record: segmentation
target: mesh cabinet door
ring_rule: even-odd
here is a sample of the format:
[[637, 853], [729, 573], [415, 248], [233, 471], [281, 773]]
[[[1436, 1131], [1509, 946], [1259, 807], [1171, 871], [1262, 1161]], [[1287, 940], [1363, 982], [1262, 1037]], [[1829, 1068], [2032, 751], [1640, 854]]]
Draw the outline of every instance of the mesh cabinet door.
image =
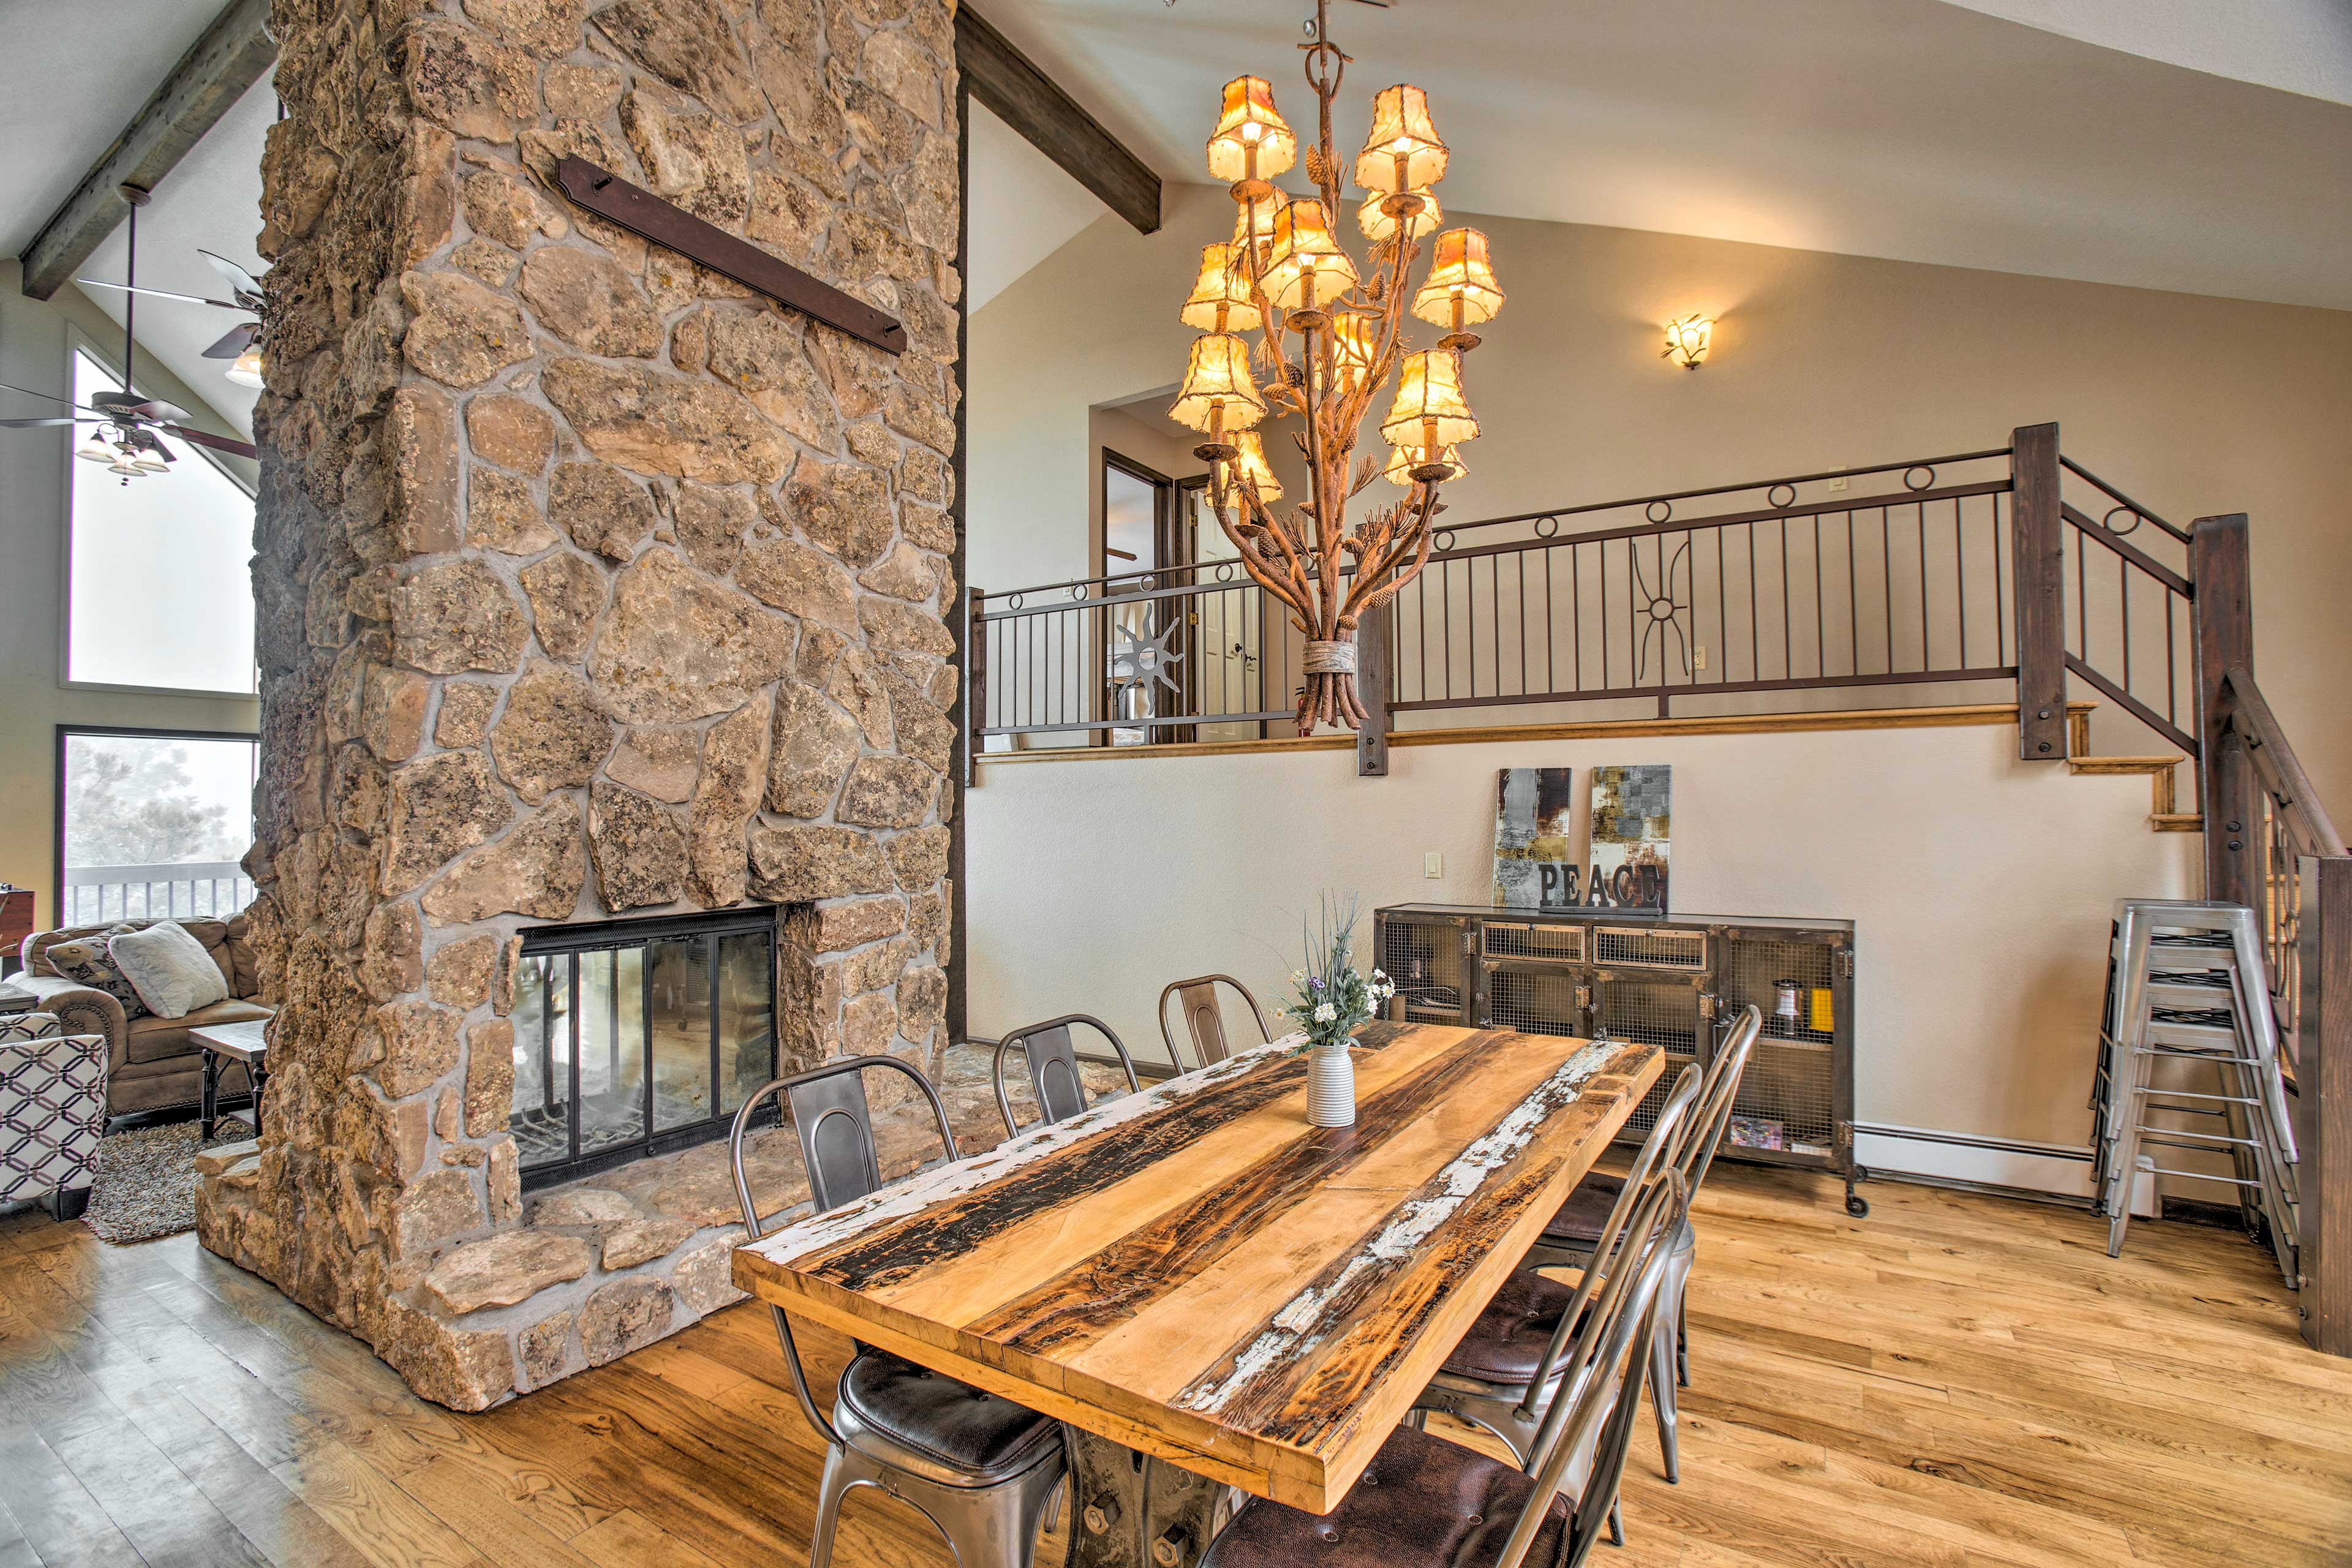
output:
[[1727, 1022], [1751, 1004], [1762, 1014], [1763, 1026], [1741, 1084], [1724, 1145], [1727, 1152], [1779, 1163], [1821, 1164], [1835, 1163], [1838, 1146], [1840, 1040], [1845, 1005], [1837, 972], [1837, 949], [1825, 942], [1787, 941], [1731, 933], [1724, 940], [1717, 982], [1720, 1020]]
[[1468, 1025], [1471, 987], [1465, 952], [1466, 923], [1382, 914], [1376, 921], [1377, 964], [1396, 985], [1396, 994], [1388, 1005], [1388, 1017], [1398, 1021]]

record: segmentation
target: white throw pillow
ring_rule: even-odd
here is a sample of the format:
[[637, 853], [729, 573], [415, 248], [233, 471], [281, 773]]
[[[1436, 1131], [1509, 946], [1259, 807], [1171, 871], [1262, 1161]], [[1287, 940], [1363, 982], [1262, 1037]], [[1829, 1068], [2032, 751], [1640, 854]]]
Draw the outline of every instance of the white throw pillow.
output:
[[107, 953], [152, 1014], [173, 1020], [227, 998], [227, 985], [219, 967], [202, 943], [183, 927], [169, 920], [110, 938]]

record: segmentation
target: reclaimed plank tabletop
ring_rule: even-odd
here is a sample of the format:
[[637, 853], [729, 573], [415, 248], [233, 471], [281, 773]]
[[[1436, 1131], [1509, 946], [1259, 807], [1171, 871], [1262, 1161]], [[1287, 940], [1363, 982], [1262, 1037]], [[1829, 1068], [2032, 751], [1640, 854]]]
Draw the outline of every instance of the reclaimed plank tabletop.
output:
[[1465, 1330], [1664, 1068], [1654, 1045], [1378, 1021], [1357, 1035], [1358, 1121], [1350, 1129], [1317, 1129], [1306, 1122], [1307, 1046], [1295, 1036], [1127, 1096], [780, 1230], [734, 1253], [735, 1281], [765, 1300], [1198, 1475], [1320, 1514], [1336, 1505]]

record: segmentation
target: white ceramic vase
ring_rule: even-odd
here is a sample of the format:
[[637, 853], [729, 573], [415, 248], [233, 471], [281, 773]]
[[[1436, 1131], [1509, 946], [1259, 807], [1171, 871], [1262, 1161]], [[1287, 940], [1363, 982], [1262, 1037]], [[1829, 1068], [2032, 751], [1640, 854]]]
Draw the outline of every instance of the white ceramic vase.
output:
[[1348, 1043], [1343, 1041], [1335, 1045], [1318, 1046], [1311, 1049], [1308, 1092], [1308, 1120], [1315, 1127], [1339, 1128], [1352, 1125], [1356, 1119], [1355, 1075]]

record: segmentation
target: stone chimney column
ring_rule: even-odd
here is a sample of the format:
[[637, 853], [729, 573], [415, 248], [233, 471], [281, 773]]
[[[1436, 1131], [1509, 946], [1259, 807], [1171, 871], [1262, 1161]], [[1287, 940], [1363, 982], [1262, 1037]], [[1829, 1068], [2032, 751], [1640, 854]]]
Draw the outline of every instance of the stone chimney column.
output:
[[[268, 142], [261, 252], [270, 260], [256, 561], [263, 713], [254, 927], [274, 1022], [271, 1089], [257, 1152], [205, 1181], [202, 1239], [372, 1343], [424, 1393], [473, 1407], [504, 1395], [515, 1336], [437, 1316], [419, 1282], [450, 1248], [522, 1225], [515, 1145], [508, 1131], [519, 930], [529, 924], [764, 903], [789, 906], [781, 1048], [786, 1069], [842, 1051], [897, 1051], [927, 1067], [940, 1037], [948, 954], [950, 552], [958, 192], [951, 6], [940, 0], [277, 0], [280, 121]], [[572, 206], [552, 182], [564, 154], [583, 156], [902, 320], [910, 347], [897, 357], [819, 324]]]

